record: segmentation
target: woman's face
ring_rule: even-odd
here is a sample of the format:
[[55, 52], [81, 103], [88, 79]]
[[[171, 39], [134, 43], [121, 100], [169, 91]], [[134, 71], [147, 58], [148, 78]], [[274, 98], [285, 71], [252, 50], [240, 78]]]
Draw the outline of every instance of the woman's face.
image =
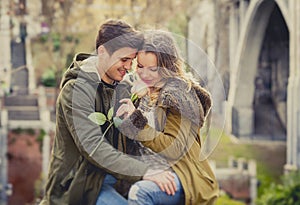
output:
[[146, 52], [142, 51], [138, 53], [137, 58], [137, 72], [142, 81], [149, 87], [154, 87], [156, 83], [160, 81], [162, 77], [161, 76], [158, 71], [159, 71], [159, 68], [157, 66], [157, 58], [155, 54], [151, 52]]

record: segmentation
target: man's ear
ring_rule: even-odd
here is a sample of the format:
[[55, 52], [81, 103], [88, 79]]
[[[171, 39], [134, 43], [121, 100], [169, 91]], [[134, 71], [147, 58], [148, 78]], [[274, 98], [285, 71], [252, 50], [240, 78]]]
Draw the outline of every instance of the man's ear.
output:
[[102, 45], [100, 45], [97, 49], [98, 54], [101, 55], [105, 54], [107, 52], [104, 46]]

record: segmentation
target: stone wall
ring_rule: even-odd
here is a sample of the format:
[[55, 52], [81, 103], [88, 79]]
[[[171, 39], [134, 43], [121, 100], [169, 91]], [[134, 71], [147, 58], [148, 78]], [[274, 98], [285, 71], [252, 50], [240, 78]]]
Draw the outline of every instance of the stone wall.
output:
[[228, 167], [220, 167], [215, 170], [216, 176], [219, 183], [220, 189], [232, 198], [242, 201], [248, 204], [254, 204], [257, 197], [257, 179], [256, 162], [253, 160], [247, 160], [243, 158], [239, 158], [229, 157], [228, 160]]

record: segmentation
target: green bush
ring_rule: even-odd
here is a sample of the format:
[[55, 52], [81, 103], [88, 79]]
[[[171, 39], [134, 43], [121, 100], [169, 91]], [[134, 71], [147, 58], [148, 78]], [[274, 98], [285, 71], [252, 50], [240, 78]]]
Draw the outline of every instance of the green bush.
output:
[[32, 136], [35, 135], [35, 130], [31, 128], [28, 128], [24, 130], [27, 134], [32, 135]]
[[43, 142], [44, 138], [46, 135], [47, 134], [45, 130], [44, 129], [40, 129], [39, 135], [37, 136], [36, 140], [39, 144], [40, 151], [42, 151]]
[[56, 85], [55, 71], [53, 69], [49, 69], [47, 70], [43, 73], [41, 81], [44, 86], [49, 87], [55, 87]]
[[19, 127], [17, 128], [11, 130], [11, 131], [16, 134], [21, 134], [23, 131], [23, 129]]
[[39, 37], [41, 38], [39, 39], [41, 43], [46, 43], [48, 41], [49, 35], [47, 34], [43, 34]]
[[231, 199], [228, 195], [221, 195], [218, 199], [216, 203], [214, 204], [217, 205], [245, 205], [245, 203], [235, 200]]
[[53, 50], [55, 52], [59, 51], [61, 47], [61, 42], [60, 35], [58, 34], [53, 34], [52, 36]]
[[278, 184], [272, 183], [269, 187], [265, 189], [262, 195], [257, 201], [257, 205], [270, 205], [268, 204], [277, 205], [300, 205], [300, 171], [295, 171], [281, 177], [282, 184]]

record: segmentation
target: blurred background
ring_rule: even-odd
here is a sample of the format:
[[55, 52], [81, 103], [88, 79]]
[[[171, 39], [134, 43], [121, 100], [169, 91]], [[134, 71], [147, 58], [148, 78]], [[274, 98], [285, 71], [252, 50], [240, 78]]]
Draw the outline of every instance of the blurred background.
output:
[[217, 204], [283, 204], [300, 204], [300, 176], [298, 172], [300, 165], [300, 34], [300, 1], [294, 0], [134, 0], [0, 0], [0, 137], [0, 205], [13, 205], [38, 204], [42, 196], [55, 128], [55, 101], [58, 93], [60, 79], [77, 52], [93, 52], [95, 40], [99, 26], [107, 19], [123, 19], [139, 30], [152, 29], [162, 29], [173, 33], [185, 61], [192, 69], [188, 70], [212, 93], [214, 104], [211, 115], [203, 130], [204, 151], [211, 161], [222, 191]]

